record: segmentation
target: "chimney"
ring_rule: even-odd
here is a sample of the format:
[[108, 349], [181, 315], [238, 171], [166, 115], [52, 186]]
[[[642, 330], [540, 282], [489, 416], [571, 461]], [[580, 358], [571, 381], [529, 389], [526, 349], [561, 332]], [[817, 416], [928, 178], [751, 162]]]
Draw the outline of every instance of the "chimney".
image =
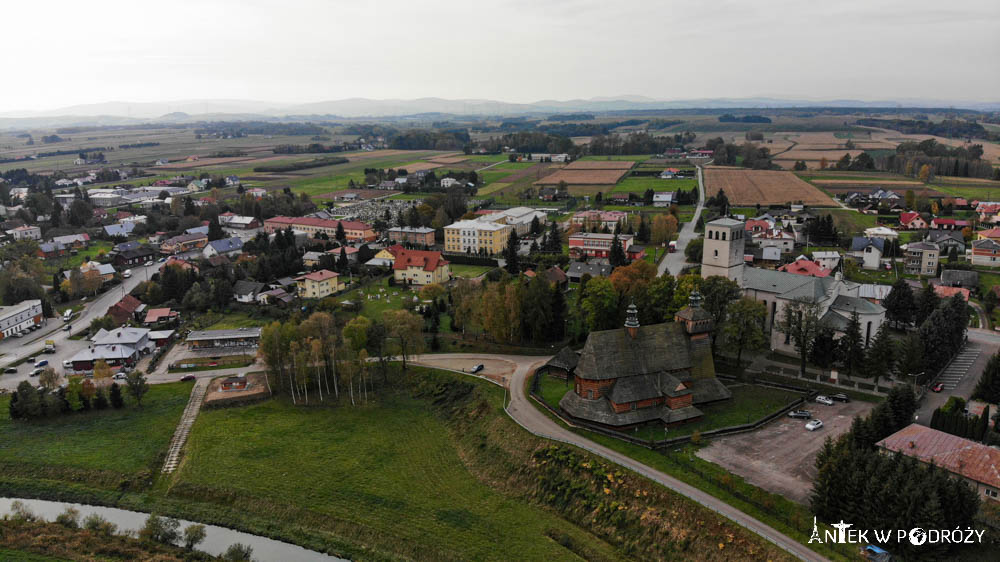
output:
[[626, 320], [624, 326], [627, 332], [632, 339], [636, 337], [638, 329], [640, 325], [638, 319], [638, 312], [634, 302], [628, 306]]

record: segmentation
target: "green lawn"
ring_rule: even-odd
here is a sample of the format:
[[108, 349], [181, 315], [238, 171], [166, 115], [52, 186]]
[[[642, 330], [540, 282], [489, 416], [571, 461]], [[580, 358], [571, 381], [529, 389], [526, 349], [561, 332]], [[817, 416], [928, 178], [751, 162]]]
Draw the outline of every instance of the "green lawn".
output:
[[876, 226], [877, 222], [877, 216], [864, 214], [852, 210], [840, 209], [825, 209], [816, 212], [821, 216], [828, 214], [832, 215], [835, 225], [840, 231], [845, 232], [851, 235], [860, 235], [865, 229]]
[[485, 187], [493, 183], [503, 181], [501, 180], [513, 174], [511, 170], [498, 169], [496, 167], [478, 173], [480, 181]]
[[476, 195], [479, 196], [488, 195], [504, 189], [512, 185], [511, 183], [499, 182], [495, 182], [478, 189]]
[[643, 193], [648, 189], [655, 191], [673, 191], [682, 190], [689, 191], [698, 184], [696, 179], [677, 179], [671, 180], [661, 179], [657, 177], [644, 177], [628, 176], [615, 186], [612, 192], [622, 192]]
[[201, 329], [208, 330], [237, 329], [247, 327], [259, 327], [268, 323], [267, 320], [252, 318], [248, 314], [240, 312], [233, 312], [222, 315], [216, 315], [218, 318], [211, 317], [212, 323]]
[[509, 170], [516, 171], [521, 170], [532, 167], [539, 163], [534, 161], [523, 161], [521, 162], [507, 162], [499, 164], [489, 169], [492, 170]]
[[507, 154], [486, 154], [484, 155], [471, 155], [467, 157], [467, 161], [487, 163], [500, 162], [508, 161], [509, 157]]
[[126, 395], [126, 407], [120, 410], [112, 409], [71, 414], [32, 422], [14, 422], [7, 417], [9, 397], [0, 397], [0, 462], [14, 464], [26, 469], [33, 466], [46, 466], [132, 475], [144, 469], [155, 469], [159, 456], [165, 453], [174, 430], [191, 392], [191, 383], [152, 385], [140, 408], [136, 407]]
[[86, 261], [90, 261], [96, 258], [100, 255], [106, 254], [115, 246], [112, 242], [100, 240], [90, 241], [88, 248], [79, 250], [78, 255], [68, 255], [63, 257], [42, 261], [47, 272], [54, 273], [61, 269], [68, 269], [77, 268]]
[[[391, 541], [413, 551], [467, 559], [490, 559], [516, 552], [519, 559], [567, 558], [568, 551], [544, 534], [551, 528], [577, 535], [581, 533], [554, 514], [501, 494], [475, 477], [459, 455], [446, 424], [421, 400], [404, 395], [381, 395], [377, 403], [362, 407], [298, 408], [281, 399], [240, 408], [203, 411], [189, 436], [186, 461], [175, 477], [175, 482], [202, 487], [217, 492], [257, 498], [260, 506], [291, 504], [335, 521], [346, 520], [370, 533], [366, 542]], [[489, 387], [488, 392], [499, 404], [502, 390]]]
[[449, 266], [452, 275], [456, 277], [471, 278], [478, 277], [496, 268], [488, 266], [457, 264], [452, 264]]

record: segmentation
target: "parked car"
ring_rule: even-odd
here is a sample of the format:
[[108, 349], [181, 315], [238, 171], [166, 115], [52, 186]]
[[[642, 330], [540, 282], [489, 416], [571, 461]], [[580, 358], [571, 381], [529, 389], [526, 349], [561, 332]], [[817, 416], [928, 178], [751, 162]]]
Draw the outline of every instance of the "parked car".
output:
[[29, 375], [30, 377], [34, 377], [39, 376], [43, 371], [44, 373], [44, 369], [40, 368], [35, 368]]
[[68, 324], [62, 328], [62, 330], [68, 332], [72, 330], [72, 326]]
[[162, 257], [157, 260], [159, 264], [160, 263], [164, 263], [166, 261], [166, 257]]
[[186, 382], [195, 381], [196, 377], [191, 374], [189, 374], [184, 376], [179, 380], [182, 382]]
[[115, 374], [112, 377], [113, 380], [124, 380], [127, 378], [125, 374], [120, 372]]
[[814, 400], [817, 403], [828, 405], [834, 405], [834, 401], [830, 398], [824, 395], [817, 395]]
[[154, 263], [154, 261], [153, 260], [149, 260], [143, 264], [145, 268], [153, 265]]
[[36, 362], [35, 362], [34, 366], [36, 369], [48, 366], [49, 363], [47, 359], [43, 359]]
[[67, 309], [63, 314], [62, 319], [64, 322], [68, 321], [73, 317], [74, 313], [72, 309]]
[[813, 416], [811, 412], [807, 410], [794, 410], [787, 413], [788, 417], [802, 419], [809, 419]]
[[850, 402], [850, 398], [846, 394], [838, 393], [839, 394], [834, 394], [828, 397], [835, 401], [847, 403]]
[[6, 367], [3, 372], [6, 374], [16, 373], [18, 372], [16, 367]]
[[130, 278], [132, 275], [132, 270], [130, 269], [128, 269], [123, 272], [123, 278]]
[[943, 391], [944, 387], [943, 383], [936, 383], [931, 389], [934, 393], [939, 393]]
[[823, 423], [820, 419], [815, 419], [808, 422], [805, 426], [805, 428], [810, 431], [814, 431], [823, 427]]
[[474, 374], [479, 372], [483, 370], [484, 369], [484, 365], [483, 364], [479, 364], [475, 366], [470, 370], [470, 373]]
[[73, 367], [73, 362], [69, 360], [64, 360], [62, 363], [63, 367], [67, 369], [72, 369]]

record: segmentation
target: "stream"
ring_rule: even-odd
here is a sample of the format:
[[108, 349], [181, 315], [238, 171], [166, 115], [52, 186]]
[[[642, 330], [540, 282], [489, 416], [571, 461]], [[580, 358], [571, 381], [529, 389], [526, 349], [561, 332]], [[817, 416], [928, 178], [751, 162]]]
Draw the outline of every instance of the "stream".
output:
[[[251, 546], [253, 550], [253, 558], [261, 562], [280, 561], [303, 561], [307, 562], [320, 561], [345, 561], [343, 559], [310, 550], [288, 543], [222, 527], [205, 524], [206, 536], [205, 540], [197, 545], [196, 549], [217, 556], [222, 555], [231, 544], [240, 543]], [[65, 502], [0, 497], [0, 515], [9, 514], [13, 501], [21, 501], [34, 514], [47, 521], [52, 521], [69, 506], [79, 509], [81, 521], [90, 514], [96, 514], [117, 525], [119, 532], [140, 530], [149, 514], [115, 508]], [[180, 531], [194, 522], [180, 520]]]

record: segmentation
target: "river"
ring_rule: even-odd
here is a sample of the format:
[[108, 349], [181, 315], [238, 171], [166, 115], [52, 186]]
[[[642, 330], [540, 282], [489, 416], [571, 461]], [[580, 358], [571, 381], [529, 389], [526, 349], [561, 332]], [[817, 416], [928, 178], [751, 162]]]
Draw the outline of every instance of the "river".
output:
[[[223, 554], [231, 544], [240, 543], [251, 546], [253, 550], [253, 558], [261, 562], [279, 561], [314, 562], [344, 561], [344, 559], [305, 549], [299, 546], [222, 527], [211, 525], [205, 525], [206, 539], [197, 546], [198, 550], [217, 556]], [[21, 501], [36, 515], [48, 521], [52, 521], [70, 505], [80, 511], [81, 520], [91, 514], [96, 514], [117, 525], [119, 531], [137, 531], [142, 528], [149, 514], [108, 507], [33, 499], [4, 498], [0, 496], [0, 514], [9, 514], [13, 501]], [[195, 522], [180, 520], [180, 530]]]

